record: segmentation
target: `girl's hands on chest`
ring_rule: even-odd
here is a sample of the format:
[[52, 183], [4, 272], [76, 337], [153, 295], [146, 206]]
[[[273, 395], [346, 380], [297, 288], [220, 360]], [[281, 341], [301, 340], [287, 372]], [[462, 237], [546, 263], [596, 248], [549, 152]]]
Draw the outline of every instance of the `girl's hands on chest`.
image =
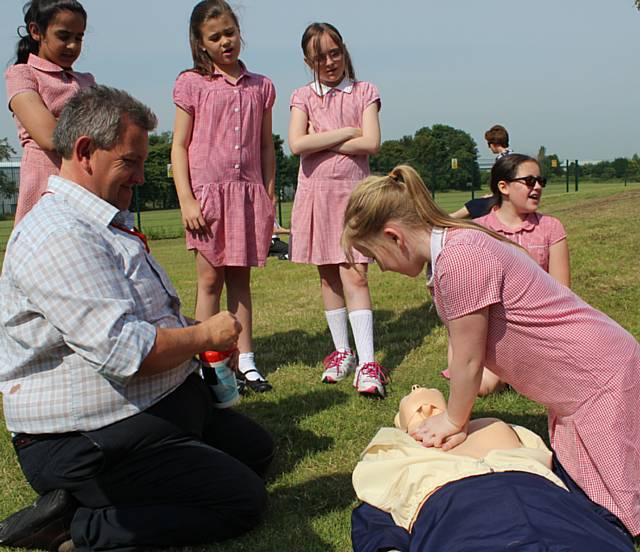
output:
[[435, 447], [447, 451], [461, 443], [466, 439], [467, 435], [468, 424], [461, 428], [452, 423], [446, 412], [427, 418], [417, 429], [411, 432], [411, 436], [426, 447]]

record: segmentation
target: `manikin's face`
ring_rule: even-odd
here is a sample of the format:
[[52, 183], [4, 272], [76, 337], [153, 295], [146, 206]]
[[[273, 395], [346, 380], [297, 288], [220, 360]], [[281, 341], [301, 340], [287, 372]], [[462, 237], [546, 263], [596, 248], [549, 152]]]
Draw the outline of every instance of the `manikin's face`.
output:
[[441, 392], [436, 389], [429, 389], [414, 385], [411, 392], [400, 401], [398, 414], [395, 419], [395, 426], [404, 430], [410, 432], [417, 428], [428, 418], [439, 414], [446, 411], [446, 402]]
[[540, 177], [540, 169], [537, 163], [531, 161], [527, 161], [519, 165], [515, 176], [511, 182], [501, 181], [499, 184], [500, 191], [503, 196], [503, 205], [507, 199], [516, 212], [520, 214], [526, 214], [534, 212], [538, 209], [542, 194], [543, 189], [539, 181], [531, 188], [526, 185], [524, 181], [516, 179], [523, 177], [530, 176]]
[[34, 22], [29, 25], [29, 31], [33, 39], [39, 43], [38, 56], [51, 62], [65, 69], [70, 69], [80, 54], [85, 30], [85, 21], [81, 14], [65, 10], [58, 13], [50, 23], [43, 34]]
[[125, 128], [122, 136], [118, 143], [110, 150], [95, 150], [91, 155], [91, 162], [94, 185], [94, 193], [121, 211], [129, 209], [133, 196], [133, 187], [144, 183], [144, 163], [147, 157], [148, 149], [148, 135], [147, 131], [130, 122], [125, 122]]
[[[319, 79], [322, 84], [330, 87], [337, 86], [344, 79], [346, 65], [343, 49], [333, 40], [329, 34], [323, 33], [320, 39], [320, 52], [308, 52], [306, 59], [307, 63], [312, 70], [315, 70], [317, 61], [319, 63]], [[309, 49], [313, 49], [313, 39], [310, 43]]]
[[225, 13], [218, 17], [209, 19], [200, 27], [201, 37], [201, 47], [205, 49], [213, 62], [215, 67], [224, 71], [232, 68], [237, 65], [241, 47], [241, 40], [240, 31], [233, 19], [229, 14]]

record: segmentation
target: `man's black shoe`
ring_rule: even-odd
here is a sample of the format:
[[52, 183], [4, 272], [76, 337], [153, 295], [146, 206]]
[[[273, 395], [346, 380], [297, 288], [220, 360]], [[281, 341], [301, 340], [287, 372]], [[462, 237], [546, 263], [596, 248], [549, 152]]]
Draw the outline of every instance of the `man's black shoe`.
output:
[[0, 522], [0, 545], [5, 546], [51, 550], [58, 550], [58, 546], [70, 538], [70, 524], [78, 504], [68, 491], [59, 489], [52, 491], [38, 498], [32, 505], [17, 512]]

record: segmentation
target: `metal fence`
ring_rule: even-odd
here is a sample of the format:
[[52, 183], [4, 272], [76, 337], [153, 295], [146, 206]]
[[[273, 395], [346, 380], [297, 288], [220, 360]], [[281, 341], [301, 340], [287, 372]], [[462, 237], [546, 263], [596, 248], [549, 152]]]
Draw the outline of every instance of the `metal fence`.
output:
[[[19, 186], [19, 182], [20, 158], [12, 158], [7, 161], [0, 161], [0, 178], [4, 179], [17, 190]], [[0, 194], [0, 216], [5, 217], [15, 213], [17, 202], [17, 191], [8, 195]]]

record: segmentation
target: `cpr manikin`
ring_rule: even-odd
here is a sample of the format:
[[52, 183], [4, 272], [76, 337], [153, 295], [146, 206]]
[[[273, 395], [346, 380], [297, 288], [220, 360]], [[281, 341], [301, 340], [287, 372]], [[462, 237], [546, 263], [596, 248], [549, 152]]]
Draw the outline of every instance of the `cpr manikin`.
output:
[[447, 451], [433, 447], [427, 447], [411, 436], [427, 418], [446, 412], [446, 402], [440, 391], [414, 385], [411, 392], [400, 401], [394, 427], [382, 427], [367, 446], [353, 472], [353, 487], [362, 504], [352, 512], [352, 543], [354, 552], [377, 552], [384, 550], [419, 552], [426, 550], [473, 550], [477, 552], [494, 552], [498, 550], [563, 550], [574, 552], [634, 552], [633, 543], [608, 512], [588, 499], [558, 464], [553, 464], [552, 453], [539, 436], [524, 427], [509, 425], [495, 418], [482, 418], [469, 421], [467, 440]]

